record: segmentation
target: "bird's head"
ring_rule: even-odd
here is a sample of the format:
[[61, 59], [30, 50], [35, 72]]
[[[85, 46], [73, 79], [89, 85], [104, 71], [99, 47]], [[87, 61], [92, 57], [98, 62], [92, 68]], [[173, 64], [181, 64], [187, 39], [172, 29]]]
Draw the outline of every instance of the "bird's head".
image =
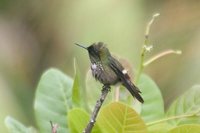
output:
[[97, 62], [101, 60], [103, 60], [109, 57], [107, 56], [110, 56], [110, 53], [108, 49], [103, 42], [97, 42], [99, 43], [94, 43], [88, 47], [83, 46], [79, 44], [75, 44], [87, 50], [89, 54], [91, 62], [93, 63]]

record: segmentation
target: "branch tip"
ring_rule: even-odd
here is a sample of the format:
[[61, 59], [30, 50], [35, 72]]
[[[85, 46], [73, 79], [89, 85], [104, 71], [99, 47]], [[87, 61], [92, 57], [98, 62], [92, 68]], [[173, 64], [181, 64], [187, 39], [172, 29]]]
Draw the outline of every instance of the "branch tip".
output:
[[171, 49], [164, 51], [160, 53], [159, 53], [151, 58], [147, 61], [143, 63], [143, 66], [146, 66], [150, 64], [160, 58], [170, 54], [175, 54], [179, 55], [183, 53], [182, 52], [181, 50], [174, 50]]
[[156, 17], [157, 18], [160, 14], [159, 13], [155, 13], [155, 15], [154, 13], [151, 19], [147, 25], [145, 34], [145, 38], [148, 38], [149, 34], [150, 28]]
[[155, 13], [153, 16], [154, 18], [160, 16], [160, 13]]
[[176, 50], [175, 53], [178, 54], [182, 54], [182, 51], [180, 50]]

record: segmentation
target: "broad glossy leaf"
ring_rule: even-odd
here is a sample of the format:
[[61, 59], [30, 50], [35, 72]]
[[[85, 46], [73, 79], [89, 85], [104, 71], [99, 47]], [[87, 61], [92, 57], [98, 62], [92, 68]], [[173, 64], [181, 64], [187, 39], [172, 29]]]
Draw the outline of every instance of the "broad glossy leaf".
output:
[[[169, 108], [167, 112], [167, 115], [168, 117], [173, 116], [188, 114], [191, 114], [195, 112], [200, 111], [200, 85], [195, 85], [197, 86], [194, 86], [190, 89], [188, 90], [174, 101]], [[175, 125], [185, 124], [192, 123], [199, 123], [200, 125], [200, 117], [189, 117], [191, 118], [183, 119], [177, 119], [169, 121], [171, 123]]]
[[67, 123], [67, 114], [72, 105], [71, 106], [72, 88], [73, 80], [69, 77], [63, 73], [58, 70], [54, 69], [50, 69], [43, 74], [40, 80], [36, 91], [35, 102], [34, 106], [36, 119], [37, 124], [41, 133], [50, 133], [51, 131], [50, 121], [59, 125], [58, 132], [61, 133], [66, 133], [68, 132]]
[[99, 126], [103, 133], [129, 133], [133, 132], [138, 133], [147, 133], [147, 128], [144, 122], [141, 118], [136, 112], [135, 110], [128, 106], [119, 102], [114, 102], [112, 103], [107, 105], [102, 108], [98, 117], [97, 121], [99, 125]]
[[166, 133], [200, 133], [200, 125], [196, 124], [190, 124], [186, 125], [182, 125], [172, 129], [168, 132]]
[[36, 133], [36, 130], [34, 128], [30, 127], [28, 128], [26, 127], [21, 123], [13, 118], [8, 116], [7, 118], [6, 116], [5, 122], [6, 126], [9, 130], [10, 133]]
[[142, 94], [141, 94], [144, 100], [142, 107], [141, 115], [145, 122], [150, 122], [156, 120], [157, 120], [164, 117], [164, 104], [162, 96], [160, 90], [154, 81], [148, 76], [144, 74], [142, 74], [139, 80], [138, 85], [139, 89], [141, 90]]
[[[71, 133], [82, 133], [89, 121], [89, 117], [88, 113], [87, 113], [81, 109], [75, 108], [77, 109], [71, 109], [73, 110], [69, 111], [68, 117], [68, 121], [70, 130]], [[98, 123], [95, 123], [95, 127], [92, 129], [92, 133], [101, 133], [101, 132], [97, 124]]]
[[80, 73], [77, 67], [76, 60], [74, 60], [74, 70], [75, 74], [74, 79], [72, 93], [72, 103], [73, 103], [72, 105], [76, 107], [79, 107], [83, 105], [83, 101], [85, 101], [84, 97], [83, 93], [84, 94], [83, 88], [82, 88], [80, 80]]

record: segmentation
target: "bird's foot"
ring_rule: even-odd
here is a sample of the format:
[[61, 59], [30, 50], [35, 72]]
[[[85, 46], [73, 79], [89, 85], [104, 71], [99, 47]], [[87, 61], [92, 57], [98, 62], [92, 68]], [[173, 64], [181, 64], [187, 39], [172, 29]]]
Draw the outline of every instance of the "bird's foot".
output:
[[106, 90], [108, 90], [110, 93], [111, 89], [110, 85], [103, 85], [102, 90], [102, 92]]

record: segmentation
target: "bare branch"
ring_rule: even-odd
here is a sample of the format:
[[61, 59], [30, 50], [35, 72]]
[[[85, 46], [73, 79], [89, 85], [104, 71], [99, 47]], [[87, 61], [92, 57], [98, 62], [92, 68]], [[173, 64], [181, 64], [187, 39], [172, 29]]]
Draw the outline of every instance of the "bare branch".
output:
[[150, 59], [148, 61], [144, 62], [143, 66], [146, 66], [150, 64], [156, 60], [167, 55], [172, 54], [178, 54], [178, 55], [182, 53], [182, 51], [178, 50], [173, 50], [169, 49], [171, 50], [167, 50], [158, 54], [154, 56]]
[[104, 85], [102, 91], [100, 98], [97, 100], [95, 107], [93, 111], [89, 122], [87, 126], [83, 132], [84, 133], [91, 133], [93, 127], [96, 121], [96, 118], [101, 107], [107, 95], [110, 90], [110, 86], [108, 86]]

